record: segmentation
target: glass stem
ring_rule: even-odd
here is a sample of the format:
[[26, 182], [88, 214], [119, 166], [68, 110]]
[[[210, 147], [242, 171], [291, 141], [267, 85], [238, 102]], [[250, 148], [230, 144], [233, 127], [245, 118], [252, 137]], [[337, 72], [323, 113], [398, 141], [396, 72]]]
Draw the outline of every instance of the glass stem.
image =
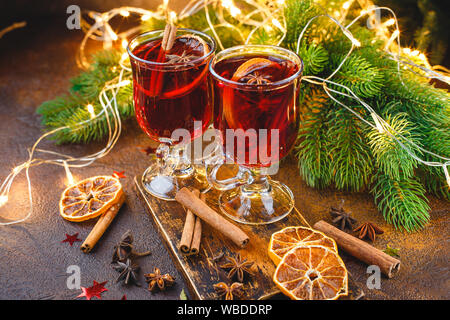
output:
[[250, 169], [252, 177], [252, 182], [243, 186], [242, 191], [249, 194], [258, 193], [269, 192], [271, 189], [271, 187], [268, 180], [268, 176], [264, 174], [261, 173], [261, 169], [258, 168]]
[[169, 142], [161, 142], [156, 151], [156, 155], [158, 163], [160, 170], [160, 175], [169, 176], [182, 176], [190, 174], [192, 170], [192, 167], [186, 151], [187, 147], [186, 145], [181, 146], [177, 145], [173, 145]]

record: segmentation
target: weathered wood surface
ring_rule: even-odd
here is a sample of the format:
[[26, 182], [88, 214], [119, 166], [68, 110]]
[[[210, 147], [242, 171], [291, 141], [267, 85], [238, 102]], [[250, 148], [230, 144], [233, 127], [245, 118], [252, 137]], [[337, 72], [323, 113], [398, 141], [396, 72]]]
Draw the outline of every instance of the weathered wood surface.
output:
[[[250, 240], [246, 248], [241, 249], [230, 240], [210, 228], [207, 224], [203, 223], [203, 232], [199, 256], [184, 256], [178, 248], [182, 233], [186, 212], [181, 205], [173, 201], [165, 201], [155, 198], [144, 191], [140, 177], [135, 177], [136, 189], [141, 198], [145, 203], [161, 236], [163, 241], [172, 255], [175, 263], [185, 278], [192, 299], [218, 299], [212, 285], [219, 282], [229, 283], [226, 270], [221, 269], [220, 265], [224, 263], [227, 259], [216, 257], [234, 255], [240, 253], [242, 257], [255, 262], [252, 268], [254, 275], [246, 278], [244, 282], [248, 299], [265, 299], [273, 297], [280, 298], [279, 291], [271, 279], [276, 267], [268, 256], [267, 250], [271, 234], [288, 226], [306, 226], [301, 217], [294, 209], [285, 219], [273, 224], [259, 226], [239, 225], [248, 235]], [[360, 299], [365, 293], [350, 279], [349, 286], [350, 295], [346, 299]], [[218, 192], [213, 190], [207, 193], [206, 202], [219, 213], [217, 206]]]

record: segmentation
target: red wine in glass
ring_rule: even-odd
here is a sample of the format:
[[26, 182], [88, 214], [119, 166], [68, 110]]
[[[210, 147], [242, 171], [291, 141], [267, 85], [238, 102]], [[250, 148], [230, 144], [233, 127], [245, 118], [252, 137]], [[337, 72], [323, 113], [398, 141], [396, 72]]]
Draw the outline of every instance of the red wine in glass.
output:
[[[220, 76], [237, 84], [233, 85], [215, 81], [215, 97], [222, 97], [222, 99], [215, 99], [214, 110], [214, 124], [222, 133], [225, 148], [227, 144], [227, 139], [236, 139], [233, 144], [234, 150], [227, 150], [228, 154], [233, 154], [236, 163], [250, 167], [264, 167], [283, 158], [292, 148], [296, 140], [299, 127], [299, 116], [295, 101], [296, 97], [296, 84], [293, 82], [282, 85], [276, 85], [277, 83], [290, 78], [299, 71], [299, 65], [288, 59], [276, 56], [257, 54], [248, 54], [230, 57], [217, 62], [214, 67], [215, 72]], [[243, 129], [249, 136], [256, 132], [255, 139], [238, 139], [225, 133], [227, 129]], [[273, 134], [273, 129], [277, 129], [277, 134]], [[241, 153], [242, 157], [238, 159], [237, 156]], [[264, 128], [268, 131], [258, 131]], [[267, 156], [265, 160], [260, 155]], [[238, 160], [244, 160], [243, 164]], [[272, 154], [272, 150], [277, 151]], [[245, 156], [241, 152], [245, 152]]]
[[297, 103], [297, 98], [303, 65], [301, 59], [295, 53], [280, 47], [260, 45], [247, 45], [229, 48], [218, 53], [210, 65], [210, 72], [213, 80], [214, 92], [214, 125], [222, 137], [223, 151], [227, 159], [233, 159], [235, 164], [240, 165], [236, 176], [219, 181], [217, 173], [222, 164], [214, 165], [207, 169], [208, 178], [212, 185], [223, 192], [219, 197], [219, 207], [223, 213], [237, 222], [256, 225], [273, 223], [282, 219], [292, 210], [294, 204], [293, 195], [287, 186], [268, 177], [270, 171], [273, 175], [273, 170], [262, 170], [270, 167], [276, 170], [279, 160], [286, 156], [294, 145], [298, 134], [300, 113]]
[[[195, 171], [186, 153], [187, 143], [203, 134], [212, 120], [212, 103], [210, 85], [208, 78], [208, 66], [211, 59], [214, 55], [215, 44], [212, 38], [205, 34], [197, 31], [186, 29], [177, 29], [174, 41], [172, 46], [163, 48], [162, 43], [164, 31], [160, 30], [149, 32], [139, 35], [130, 41], [128, 48], [133, 76], [133, 94], [136, 118], [143, 131], [152, 139], [161, 143], [155, 152], [156, 156], [151, 158], [150, 165], [142, 176], [142, 184], [147, 191], [154, 196], [166, 200], [173, 200], [177, 191], [184, 186], [192, 187], [195, 181]], [[183, 144], [178, 137], [183, 136]], [[175, 132], [176, 136], [172, 137]]]
[[[132, 60], [134, 88], [134, 101], [136, 116], [139, 124], [149, 137], [160, 142], [161, 138], [170, 139], [172, 133], [175, 129], [182, 128], [187, 129], [191, 135], [191, 140], [199, 137], [211, 122], [212, 110], [207, 72], [210, 59], [202, 59], [212, 49], [207, 43], [197, 36], [181, 36], [176, 39], [172, 48], [168, 53], [162, 52], [161, 39], [155, 39], [139, 44], [132, 50], [132, 54], [139, 59]], [[202, 121], [202, 126], [194, 131], [194, 121]]]

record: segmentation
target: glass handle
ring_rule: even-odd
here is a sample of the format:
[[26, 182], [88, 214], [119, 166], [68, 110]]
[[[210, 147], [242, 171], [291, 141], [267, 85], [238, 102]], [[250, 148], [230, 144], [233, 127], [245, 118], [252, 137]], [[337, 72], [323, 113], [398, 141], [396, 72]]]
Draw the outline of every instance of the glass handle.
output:
[[207, 179], [210, 184], [217, 190], [224, 191], [228, 190], [247, 184], [252, 183], [253, 179], [252, 175], [250, 170], [240, 166], [237, 174], [233, 177], [221, 180], [217, 179], [217, 174], [223, 163], [217, 164], [211, 167], [207, 168]]

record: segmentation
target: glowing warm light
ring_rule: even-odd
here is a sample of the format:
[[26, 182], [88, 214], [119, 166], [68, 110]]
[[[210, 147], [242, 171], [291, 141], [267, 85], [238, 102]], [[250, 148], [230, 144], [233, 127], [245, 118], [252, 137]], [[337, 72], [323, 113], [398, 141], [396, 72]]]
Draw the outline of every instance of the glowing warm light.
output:
[[395, 24], [395, 19], [392, 18], [388, 20], [383, 24], [386, 26], [391, 26]]
[[222, 6], [230, 11], [231, 16], [234, 17], [235, 17], [241, 14], [241, 10], [237, 7], [235, 5], [232, 0], [222, 0]]
[[125, 61], [128, 57], [128, 56], [127, 52], [124, 52], [121, 57], [121, 62]]
[[230, 14], [234, 17], [239, 16], [237, 15], [241, 14], [241, 10], [239, 8], [235, 7], [231, 7], [230, 10]]
[[129, 11], [125, 10], [121, 10], [120, 13], [121, 16], [126, 17], [130, 16], [130, 15]]
[[353, 44], [357, 47], [360, 47], [361, 45], [360, 41], [355, 38], [352, 37], [351, 40]]
[[19, 173], [21, 169], [20, 167], [15, 167], [13, 170], [13, 172], [15, 175]]
[[409, 48], [403, 48], [403, 52], [406, 54], [410, 54], [411, 53], [411, 49]]
[[118, 86], [127, 86], [131, 84], [131, 80], [127, 80], [129, 79], [125, 80], [124, 80], [119, 83], [118, 82]]
[[418, 51], [420, 50], [415, 50], [411, 52], [411, 55], [414, 56], [418, 56], [420, 52]]
[[90, 114], [91, 118], [95, 118], [96, 115], [95, 114], [94, 108], [92, 104], [88, 104], [87, 107], [87, 109]]
[[351, 5], [351, 1], [348, 1], [343, 4], [343, 9], [347, 10], [348, 9], [349, 9]]
[[112, 32], [110, 32], [110, 36], [113, 41], [114, 41], [118, 40], [118, 37], [116, 33]]
[[278, 29], [283, 30], [284, 30], [283, 26], [281, 24], [277, 19], [273, 18], [272, 20], [272, 24], [275, 25]]
[[400, 32], [399, 30], [395, 30], [392, 35], [391, 38], [397, 38], [399, 36]]
[[285, 0], [277, 0], [277, 3], [280, 5], [284, 5], [285, 4]]
[[128, 44], [128, 43], [127, 39], [123, 39], [122, 42], [122, 46], [125, 50], [127, 48]]
[[169, 0], [164, 0], [163, 2], [163, 6], [166, 7], [168, 6]]
[[143, 14], [145, 15], [142, 15], [141, 19], [142, 21], [146, 21], [150, 19], [152, 17], [148, 14]]
[[177, 20], [177, 16], [176, 12], [172, 11], [170, 11], [169, 16], [169, 21], [174, 22]]
[[422, 61], [426, 61], [426, 56], [422, 53], [419, 54], [419, 59], [424, 60]]
[[8, 196], [4, 195], [1, 195], [0, 198], [0, 207], [4, 206], [8, 201]]
[[379, 132], [382, 133], [384, 132], [384, 129], [380, 122], [375, 113], [371, 113], [371, 115]]
[[64, 161], [63, 164], [64, 164], [64, 168], [66, 173], [67, 179], [66, 185], [69, 186], [71, 186], [75, 184], [75, 182], [72, 174], [68, 166], [66, 161]]

